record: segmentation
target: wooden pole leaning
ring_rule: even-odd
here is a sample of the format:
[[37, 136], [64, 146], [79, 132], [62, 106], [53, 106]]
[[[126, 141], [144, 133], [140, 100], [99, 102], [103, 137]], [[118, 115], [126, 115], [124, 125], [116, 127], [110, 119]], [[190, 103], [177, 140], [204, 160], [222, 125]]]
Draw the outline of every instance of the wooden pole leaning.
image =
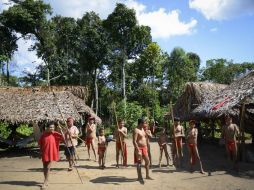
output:
[[240, 150], [239, 148], [238, 153], [238, 157], [241, 159], [239, 160], [245, 161], [245, 141], [244, 128], [245, 112], [246, 111], [245, 104], [245, 100], [246, 102], [245, 98], [242, 102], [240, 113], [240, 135], [238, 137], [238, 142]]
[[175, 135], [175, 129], [174, 120], [174, 116], [172, 103], [170, 100], [170, 107], [171, 115], [173, 126], [173, 136], [175, 144], [176, 149], [177, 159], [179, 159], [178, 145], [177, 142]]
[[[67, 124], [62, 112], [57, 100], [57, 96], [53, 91], [54, 98], [55, 96], [55, 101], [57, 105], [59, 111], [61, 115], [62, 119], [65, 123], [66, 127], [67, 125]], [[73, 143], [72, 138], [68, 129], [67, 127], [67, 131], [69, 134], [70, 140], [72, 145], [74, 148], [75, 153], [74, 156], [76, 162], [77, 162], [77, 158], [76, 157], [77, 152], [76, 148]], [[75, 167], [80, 180], [83, 185], [83, 181], [81, 177], [77, 168], [78, 167]], [[66, 140], [64, 140], [68, 151], [71, 156], [70, 150], [68, 148], [66, 139], [64, 138]], [[62, 135], [64, 135], [63, 130], [62, 132], [62, 128], [59, 123], [60, 132], [61, 130]], [[78, 164], [74, 162], [74, 165], [77, 166], [77, 165]]]
[[[121, 160], [123, 165], [123, 160], [125, 160], [124, 153], [123, 143], [122, 138], [120, 134], [120, 132], [118, 132], [118, 136], [120, 141], [120, 146], [122, 159]], [[115, 104], [113, 101], [113, 109], [115, 117], [117, 128], [118, 130], [119, 128], [118, 121], [116, 111]]]

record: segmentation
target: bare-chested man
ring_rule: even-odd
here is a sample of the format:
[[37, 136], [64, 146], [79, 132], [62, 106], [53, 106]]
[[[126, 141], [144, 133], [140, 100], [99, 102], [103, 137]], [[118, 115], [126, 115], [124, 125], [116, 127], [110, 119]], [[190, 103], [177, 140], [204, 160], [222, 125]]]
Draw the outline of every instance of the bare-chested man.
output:
[[184, 134], [184, 130], [183, 126], [180, 125], [180, 119], [178, 118], [174, 118], [174, 124], [172, 130], [172, 140], [173, 138], [172, 145], [172, 156], [174, 165], [177, 166], [182, 167], [183, 154], [182, 147], [182, 140], [185, 135]]
[[88, 120], [88, 122], [86, 128], [86, 144], [88, 149], [88, 153], [89, 159], [90, 161], [90, 146], [91, 146], [95, 157], [95, 161], [97, 161], [95, 149], [95, 144], [94, 140], [96, 139], [96, 126], [94, 122], [95, 122], [95, 119], [93, 117], [89, 117]]
[[150, 142], [150, 138], [152, 138], [152, 135], [151, 130], [150, 130], [148, 125], [147, 124], [144, 126], [144, 130], [146, 134], [147, 145], [148, 151], [148, 155], [150, 163], [150, 167], [152, 167], [152, 162], [151, 149]]
[[239, 129], [237, 125], [232, 123], [232, 118], [228, 115], [226, 115], [225, 120], [225, 124], [226, 124], [222, 129], [222, 138], [226, 139], [225, 140], [226, 149], [228, 157], [232, 162], [233, 160], [234, 168], [234, 169], [238, 170], [237, 155], [238, 152], [237, 147], [237, 142], [236, 138], [239, 134]]
[[160, 148], [159, 166], [160, 167], [161, 167], [161, 163], [163, 151], [164, 151], [167, 162], [167, 166], [169, 166], [169, 159], [170, 159], [167, 148], [168, 137], [167, 137], [165, 128], [162, 128], [162, 130], [158, 139], [158, 143]]
[[119, 168], [119, 156], [120, 150], [123, 157], [123, 166], [127, 167], [127, 145], [125, 141], [125, 140], [127, 137], [127, 129], [128, 128], [124, 127], [124, 121], [120, 119], [119, 121], [118, 119], [118, 128], [116, 130], [114, 134], [116, 139], [116, 167]]
[[138, 119], [138, 127], [134, 129], [133, 134], [134, 155], [134, 161], [137, 165], [137, 169], [138, 179], [141, 183], [144, 183], [141, 172], [141, 160], [144, 159], [145, 161], [146, 175], [146, 179], [152, 179], [149, 175], [149, 159], [147, 149], [147, 145], [146, 134], [144, 130], [144, 126], [147, 124], [145, 120], [143, 119]]
[[187, 131], [187, 145], [189, 153], [190, 161], [190, 171], [193, 172], [193, 166], [194, 166], [196, 162], [196, 158], [199, 162], [200, 166], [200, 173], [204, 174], [204, 172], [200, 158], [197, 146], [197, 142], [198, 132], [197, 128], [195, 128], [195, 120], [190, 120], [189, 123], [189, 129]]

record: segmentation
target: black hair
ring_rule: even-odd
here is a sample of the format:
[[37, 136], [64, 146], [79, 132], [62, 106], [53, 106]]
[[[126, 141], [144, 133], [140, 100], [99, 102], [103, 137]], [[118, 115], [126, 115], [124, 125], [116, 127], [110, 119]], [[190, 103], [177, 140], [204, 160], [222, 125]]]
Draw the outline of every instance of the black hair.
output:
[[174, 121], [180, 121], [180, 118], [178, 117], [174, 117]]
[[100, 128], [99, 131], [100, 132], [104, 130], [104, 128]]
[[145, 123], [145, 119], [143, 118], [139, 118], [138, 121], [138, 125]]
[[56, 127], [56, 123], [52, 121], [51, 121], [47, 124], [46, 128], [48, 128], [52, 125], [54, 125], [54, 127]]
[[120, 118], [118, 120], [119, 124], [120, 122], [124, 122], [124, 119]]

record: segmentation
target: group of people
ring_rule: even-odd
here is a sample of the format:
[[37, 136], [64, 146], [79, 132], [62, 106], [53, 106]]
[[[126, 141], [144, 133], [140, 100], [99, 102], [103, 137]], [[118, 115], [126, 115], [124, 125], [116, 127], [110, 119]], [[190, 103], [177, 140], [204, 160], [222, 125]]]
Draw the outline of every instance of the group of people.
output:
[[[76, 147], [78, 143], [79, 136], [79, 130], [74, 124], [74, 119], [70, 116], [67, 120], [67, 128], [63, 129], [59, 126], [59, 132], [55, 131], [55, 125], [53, 122], [49, 123], [45, 131], [40, 137], [39, 141], [42, 157], [44, 176], [44, 183], [41, 188], [45, 189], [48, 185], [49, 174], [52, 161], [59, 161], [59, 145], [62, 140], [65, 144], [65, 156], [69, 163], [68, 171], [72, 170], [78, 155], [77, 154]], [[198, 150], [197, 143], [198, 130], [195, 126], [195, 120], [190, 120], [186, 135], [184, 131], [184, 127], [180, 125], [180, 118], [174, 118], [173, 128], [171, 126], [171, 135], [172, 143], [171, 150], [172, 156], [169, 155], [168, 148], [168, 144], [169, 142], [165, 127], [160, 130], [158, 138], [158, 143], [160, 150], [159, 163], [159, 167], [161, 167], [161, 163], [163, 152], [164, 152], [167, 162], [167, 166], [169, 166], [171, 161], [173, 166], [181, 168], [183, 163], [183, 140], [185, 137], [189, 155], [190, 172], [193, 172], [193, 167], [196, 163], [198, 161], [200, 168], [200, 173], [204, 174], [202, 164]], [[152, 164], [152, 160], [150, 142], [151, 137], [153, 137], [153, 133], [145, 119], [138, 119], [138, 125], [133, 131], [132, 140], [134, 148], [134, 161], [136, 165], [138, 178], [139, 182], [144, 182], [141, 171], [141, 166], [143, 159], [145, 163], [146, 175], [146, 179], [152, 180], [149, 171]], [[89, 117], [85, 128], [86, 136], [84, 140], [80, 139], [84, 142], [88, 149], [89, 160], [91, 159], [90, 152], [91, 147], [96, 161], [97, 161], [97, 155], [95, 149], [95, 141], [97, 138], [98, 144], [98, 162], [101, 169], [105, 169], [105, 159], [108, 142], [103, 128], [100, 128], [98, 138], [96, 135], [96, 126], [94, 117]], [[233, 124], [231, 116], [225, 116], [225, 125], [222, 129], [222, 137], [225, 141], [226, 149], [230, 159], [234, 162], [234, 167], [237, 168], [237, 146], [236, 137], [240, 134], [237, 125]], [[127, 128], [125, 126], [124, 120], [119, 120], [114, 134], [116, 145], [116, 167], [119, 168], [119, 159], [121, 154], [123, 168], [127, 166], [127, 146], [126, 141], [128, 134]]]

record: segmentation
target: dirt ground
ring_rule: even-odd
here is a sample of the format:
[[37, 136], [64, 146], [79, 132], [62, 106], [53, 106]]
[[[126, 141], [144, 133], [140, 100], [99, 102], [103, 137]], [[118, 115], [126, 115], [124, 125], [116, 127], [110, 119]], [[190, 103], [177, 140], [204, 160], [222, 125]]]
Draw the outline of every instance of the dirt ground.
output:
[[[158, 168], [159, 149], [156, 142], [152, 142], [151, 145], [153, 166], [151, 170], [151, 175], [154, 180], [145, 180], [144, 186], [137, 181], [136, 169], [133, 164], [133, 147], [130, 139], [128, 141], [128, 168], [121, 168], [117, 169], [115, 166], [115, 142], [110, 142], [108, 148], [106, 162], [107, 169], [103, 170], [98, 169], [98, 163], [94, 161], [88, 161], [87, 149], [82, 145], [78, 147], [78, 151], [80, 159], [78, 162], [79, 166], [71, 172], [67, 172], [68, 165], [61, 150], [61, 161], [53, 163], [48, 190], [72, 190], [81, 189], [110, 190], [121, 189], [125, 190], [136, 189], [145, 189], [149, 190], [160, 189], [169, 189], [190, 190], [194, 189], [203, 190], [223, 189], [232, 190], [254, 190], [254, 164], [240, 163], [240, 169], [239, 173], [233, 172], [228, 166], [224, 151], [224, 147], [220, 147], [216, 145], [204, 144], [199, 147], [204, 169], [207, 174], [201, 174], [197, 171], [193, 173], [188, 172], [187, 155], [186, 149], [184, 152], [185, 158], [184, 170], [177, 170], [173, 167], [164, 167]], [[23, 150], [20, 152], [11, 153], [1, 152], [0, 159], [0, 190], [19, 190], [40, 189], [40, 186], [43, 181], [42, 164], [40, 158], [30, 157], [30, 155], [34, 155], [34, 151]], [[145, 169], [142, 168], [143, 177], [145, 177]], [[165, 156], [162, 163], [166, 164]], [[80, 181], [79, 174], [81, 178]]]

